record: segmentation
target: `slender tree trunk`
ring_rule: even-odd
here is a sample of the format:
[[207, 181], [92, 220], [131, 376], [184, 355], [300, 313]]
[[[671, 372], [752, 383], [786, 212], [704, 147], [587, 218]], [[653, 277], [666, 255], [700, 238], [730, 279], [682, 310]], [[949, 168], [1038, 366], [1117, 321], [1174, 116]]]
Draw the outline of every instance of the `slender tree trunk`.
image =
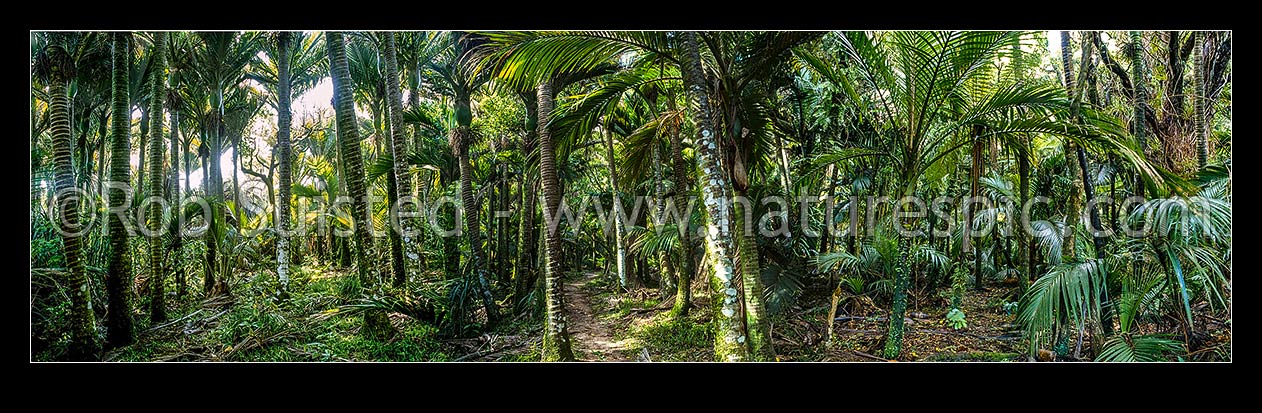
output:
[[538, 245], [537, 236], [539, 230], [537, 217], [539, 204], [537, 191], [538, 181], [529, 177], [523, 176], [522, 189], [522, 201], [519, 236], [516, 281], [516, 292], [515, 297], [524, 298], [534, 286], [538, 274], [536, 261]]
[[[908, 302], [908, 286], [910, 277], [908, 265], [908, 251], [909, 247], [907, 237], [897, 236], [898, 258], [895, 264], [895, 273], [893, 299], [886, 340], [883, 350], [884, 357], [888, 359], [897, 359], [901, 353], [904, 330], [904, 315], [906, 311]], [[966, 240], [969, 234], [965, 234]], [[974, 254], [978, 253], [974, 250]]]
[[[1134, 90], [1134, 115], [1132, 121], [1133, 134], [1139, 142], [1143, 156], [1147, 159], [1149, 150], [1146, 133], [1146, 112], [1147, 90], [1146, 83], [1147, 71], [1145, 61], [1143, 57], [1143, 45], [1141, 31], [1129, 31], [1132, 46], [1131, 50], [1132, 68], [1132, 82]], [[1135, 195], [1144, 196], [1145, 188], [1139, 173], [1135, 173]]]
[[[112, 130], [110, 180], [119, 189], [109, 189], [110, 210], [127, 209], [129, 193], [121, 187], [130, 185], [130, 139], [131, 113], [128, 102], [129, 74], [127, 59], [130, 54], [131, 33], [127, 32], [114, 32], [112, 36], [113, 58], [112, 83]], [[110, 250], [109, 270], [106, 280], [108, 306], [107, 333], [109, 347], [121, 347], [132, 343], [134, 339], [131, 298], [133, 281], [126, 225], [118, 214], [110, 213], [108, 219]]]
[[[974, 125], [972, 132], [973, 143], [972, 147], [970, 177], [970, 197], [977, 200], [980, 195], [980, 178], [983, 172], [983, 141], [980, 136], [982, 132], [982, 126]], [[984, 288], [983, 276], [981, 266], [980, 253], [977, 246], [973, 245], [976, 241], [972, 235], [974, 218], [976, 214], [974, 209], [976, 204], [969, 202], [964, 224], [966, 229], [963, 240], [969, 247], [965, 249], [972, 254], [974, 262], [973, 268], [974, 284], [974, 289], [979, 291]]]
[[241, 133], [233, 132], [232, 145], [233, 150], [232, 159], [232, 177], [234, 200], [232, 207], [233, 214], [235, 218], [234, 225], [237, 233], [241, 233], [244, 222], [247, 218], [242, 207], [242, 195], [239, 180], [239, 175], [241, 174], [240, 165], [241, 142], [242, 138]]
[[727, 173], [722, 168], [722, 154], [718, 152], [719, 145], [711, 117], [711, 111], [702, 69], [697, 32], [683, 32], [685, 52], [683, 70], [690, 111], [698, 131], [696, 142], [698, 167], [703, 174], [705, 184], [701, 185], [707, 214], [707, 245], [710, 256], [713, 291], [715, 334], [715, 356], [718, 361], [744, 361], [749, 358], [745, 325], [745, 316], [742, 312], [740, 292], [737, 287], [735, 258], [737, 247], [733, 241], [730, 190]]
[[[1083, 190], [1084, 182], [1080, 180], [1081, 174], [1079, 164], [1073, 159], [1077, 147], [1067, 138], [1064, 142], [1064, 154], [1066, 162], [1068, 177], [1071, 183], [1071, 190], [1068, 195], [1065, 225], [1065, 232], [1063, 238], [1063, 260], [1070, 262], [1076, 262], [1076, 228], [1080, 218], [1078, 214], [1082, 208], [1081, 194]], [[1077, 105], [1076, 83], [1073, 74], [1073, 66], [1071, 56], [1071, 40], [1069, 31], [1061, 31], [1061, 54], [1064, 76], [1064, 86], [1069, 92], [1073, 105]], [[1077, 109], [1073, 109], [1074, 113], [1077, 114]]]
[[[419, 64], [413, 61], [406, 70], [408, 81], [408, 110], [417, 110], [420, 106], [420, 96], [421, 80]], [[417, 267], [415, 270], [418, 275], [428, 270], [428, 264], [423, 253], [425, 232], [423, 228], [425, 223], [421, 221], [414, 221], [415, 229], [414, 241], [418, 255], [416, 262]], [[424, 177], [424, 172], [418, 172], [412, 181], [411, 193], [416, 199], [416, 206], [419, 210], [423, 210], [429, 190], [428, 185], [429, 180]], [[417, 151], [421, 150], [422, 146], [421, 125], [412, 125], [412, 150]]]
[[292, 152], [291, 139], [292, 118], [291, 107], [291, 75], [290, 48], [293, 34], [289, 32], [281, 32], [276, 34], [278, 79], [277, 94], [278, 109], [277, 120], [277, 145], [274, 151], [278, 162], [279, 174], [279, 196], [276, 201], [276, 216], [278, 233], [277, 246], [278, 279], [281, 285], [282, 294], [287, 294], [289, 277], [289, 261], [291, 217], [291, 156]]
[[[819, 253], [826, 253], [830, 252], [830, 244], [832, 240], [831, 232], [834, 227], [834, 216], [829, 215], [824, 217], [825, 226], [825, 230], [821, 235], [818, 249]], [[836, 185], [838, 170], [839, 169], [836, 165], [830, 164], [827, 167], [826, 179], [828, 187], [827, 196], [830, 203], [836, 196]], [[930, 231], [930, 241], [932, 244], [932, 231]], [[829, 284], [832, 284], [832, 280], [830, 277]]]
[[51, 61], [51, 78], [49, 85], [50, 132], [53, 139], [53, 159], [55, 170], [56, 203], [58, 207], [58, 221], [62, 239], [68, 278], [66, 290], [70, 297], [71, 306], [68, 321], [70, 333], [70, 344], [67, 350], [69, 360], [86, 361], [98, 359], [99, 348], [88, 280], [81, 256], [81, 236], [84, 231], [79, 220], [79, 201], [74, 183], [73, 157], [67, 85], [71, 74], [64, 71], [73, 65], [69, 51], [64, 48], [66, 33], [52, 33], [50, 37], [48, 53]]
[[[149, 191], [148, 196], [158, 198], [163, 197], [163, 150], [164, 142], [162, 138], [164, 117], [163, 108], [163, 98], [165, 94], [166, 66], [165, 62], [166, 32], [155, 32], [152, 63], [153, 67], [150, 105], [151, 116], [149, 156]], [[163, 262], [165, 249], [161, 241], [161, 235], [164, 231], [160, 202], [150, 202], [148, 214], [148, 227], [155, 233], [149, 239], [150, 257], [150, 322], [155, 324], [165, 321], [167, 317], [165, 307], [165, 271]]]
[[[407, 195], [413, 186], [407, 163], [408, 148], [403, 123], [403, 111], [395, 37], [393, 32], [383, 32], [386, 60], [387, 94], [391, 135], [390, 147], [393, 157], [393, 170], [396, 192], [401, 196]], [[417, 279], [421, 268], [419, 263], [420, 253], [418, 236], [419, 226], [414, 217], [419, 211], [419, 203], [413, 199], [405, 199], [391, 206], [392, 216], [391, 230], [397, 232], [403, 245], [402, 253], [405, 259], [401, 262], [403, 269], [396, 268], [394, 286], [402, 286], [406, 279]]]
[[[515, 280], [515, 295], [519, 311], [531, 308], [522, 301], [534, 286], [537, 275], [535, 263], [537, 244], [535, 237], [537, 233], [536, 217], [538, 202], [536, 190], [537, 174], [523, 173], [520, 180], [521, 194], [519, 241]], [[525, 158], [530, 159], [529, 154], [536, 150], [538, 129], [537, 92], [520, 95], [525, 103], [526, 131], [521, 147], [521, 151]]]
[[[459, 163], [461, 196], [463, 208], [464, 228], [470, 252], [468, 263], [469, 276], [476, 283], [477, 293], [481, 300], [488, 319], [488, 326], [494, 326], [498, 321], [498, 313], [492, 297], [483, 262], [484, 256], [481, 249], [479, 214], [480, 208], [474, 196], [471, 161], [468, 152], [469, 141], [472, 137], [469, 128], [466, 124], [452, 130], [453, 137], [452, 141], [457, 143], [453, 148]], [[463, 110], [468, 111], [468, 101], [465, 97]]]
[[[404, 264], [403, 241], [400, 233], [401, 223], [397, 214], [398, 211], [388, 210], [387, 215], [388, 249], [389, 247], [392, 286], [402, 286], [408, 277], [406, 268]], [[391, 209], [400, 204], [400, 195], [397, 189], [398, 185], [396, 176], [392, 173], [386, 175], [387, 202]], [[388, 146], [393, 144], [387, 140]]]
[[[654, 142], [652, 152], [652, 163], [654, 198], [659, 200], [656, 207], [656, 217], [664, 217], [665, 207], [664, 203], [659, 201], [665, 199], [666, 189], [662, 171], [662, 158], [660, 146]], [[658, 286], [660, 299], [664, 301], [669, 298], [674, 289], [676, 268], [669, 253], [659, 253], [656, 258], [659, 265], [659, 279]], [[660, 230], [665, 223], [661, 220], [655, 220], [652, 228]]]
[[1206, 98], [1207, 94], [1205, 88], [1206, 84], [1204, 62], [1204, 48], [1198, 31], [1192, 31], [1190, 41], [1192, 45], [1192, 65], [1193, 69], [1192, 78], [1192, 95], [1194, 111], [1193, 116], [1198, 166], [1201, 170], [1206, 167], [1209, 155], [1207, 143], [1208, 139], [1207, 120], [1205, 114]]
[[547, 226], [544, 237], [546, 262], [545, 283], [547, 313], [543, 345], [543, 361], [571, 361], [575, 359], [571, 346], [565, 307], [565, 298], [562, 285], [562, 270], [561, 266], [562, 254], [559, 230], [560, 220], [557, 213], [561, 201], [560, 184], [556, 168], [556, 154], [549, 123], [553, 108], [553, 97], [552, 84], [545, 82], [538, 86], [538, 134], [540, 149], [540, 172], [544, 199], [545, 217], [551, 217], [552, 221]]
[[[733, 202], [733, 211], [737, 221], [736, 231], [738, 265], [741, 269], [740, 280], [743, 290], [743, 301], [747, 333], [749, 337], [748, 343], [753, 361], [773, 361], [775, 357], [771, 341], [770, 330], [761, 296], [765, 290], [762, 283], [759, 250], [756, 244], [753, 205], [747, 206], [740, 202]], [[738, 196], [743, 198], [747, 195], [739, 192]]]
[[614, 222], [614, 233], [616, 273], [620, 287], [625, 290], [629, 288], [627, 272], [627, 254], [624, 237], [625, 230], [621, 218], [622, 206], [617, 186], [618, 175], [615, 164], [613, 140], [612, 134], [607, 127], [601, 127], [606, 154], [609, 189], [611, 194], [612, 204], [610, 216]]
[[449, 141], [459, 164], [460, 188], [463, 209], [464, 229], [470, 252], [468, 263], [469, 276], [476, 285], [476, 295], [480, 297], [487, 316], [488, 328], [498, 323], [499, 315], [492, 296], [483, 261], [485, 256], [481, 247], [479, 216], [480, 209], [474, 196], [471, 159], [469, 153], [472, 137], [471, 127], [472, 115], [468, 91], [457, 91], [455, 101], [455, 111], [457, 126], [451, 130]]
[[[95, 187], [94, 193], [102, 193], [101, 191], [105, 190], [104, 186], [110, 179], [107, 169], [107, 164], [110, 160], [107, 154], [111, 134], [109, 120], [109, 113], [103, 109], [98, 120], [98, 132], [99, 138], [98, 145], [98, 155], [96, 159], [97, 165]], [[108, 259], [109, 249], [105, 248], [100, 251], [102, 263], [97, 265], [104, 267], [108, 266]], [[101, 236], [108, 241], [109, 233], [109, 224], [101, 225]], [[108, 211], [103, 211], [100, 217], [101, 222], [108, 223]]]
[[169, 199], [173, 214], [174, 224], [171, 236], [170, 252], [171, 256], [171, 267], [176, 284], [177, 297], [183, 297], [186, 291], [186, 276], [183, 263], [182, 212], [181, 204], [182, 195], [179, 177], [180, 172], [181, 144], [179, 128], [180, 116], [179, 107], [173, 102], [168, 102], [171, 114], [171, 144], [170, 168], [168, 176], [169, 182]]
[[[372, 227], [371, 212], [368, 208], [363, 166], [360, 149], [352, 87], [343, 36], [340, 32], [325, 32], [329, 60], [334, 89], [334, 100], [336, 112], [337, 137], [344, 171], [345, 182], [352, 200], [356, 249], [355, 254], [358, 277], [363, 288], [372, 288], [379, 282], [379, 278], [370, 259], [374, 256], [371, 237]], [[380, 310], [365, 311], [363, 333], [366, 337], [375, 338], [387, 337], [393, 331], [384, 312]]]
[[203, 161], [203, 166], [208, 172], [207, 185], [210, 196], [209, 202], [212, 210], [211, 216], [212, 222], [208, 224], [207, 257], [207, 276], [205, 280], [205, 290], [207, 295], [224, 294], [230, 294], [228, 283], [230, 277], [226, 271], [220, 274], [224, 270], [223, 259], [220, 249], [223, 236], [223, 227], [226, 221], [226, 215], [223, 203], [226, 199], [223, 186], [221, 160], [225, 133], [224, 118], [223, 86], [219, 85], [216, 95], [216, 103], [217, 111], [212, 120], [214, 131], [209, 142], [208, 155]]
[[678, 255], [681, 259], [676, 282], [676, 295], [675, 302], [671, 311], [672, 316], [682, 319], [686, 316], [691, 306], [691, 289], [692, 277], [696, 271], [693, 261], [691, 241], [691, 233], [689, 229], [691, 209], [686, 207], [689, 200], [687, 181], [690, 172], [683, 158], [682, 151], [683, 146], [682, 135], [679, 130], [673, 130], [670, 141], [672, 176], [674, 187], [674, 207], [685, 212], [677, 224], [681, 228], [680, 235], [680, 251]]
[[[1102, 261], [1105, 257], [1105, 239], [1099, 232], [1103, 231], [1102, 223], [1098, 206], [1092, 206], [1087, 212], [1091, 225], [1088, 232], [1092, 235], [1095, 259]], [[1083, 185], [1083, 195], [1088, 205], [1095, 199], [1095, 189], [1094, 181], [1090, 176], [1090, 168], [1084, 147], [1078, 146], [1076, 150], [1076, 158], [1081, 174], [1081, 181]], [[1082, 77], [1090, 92], [1094, 90], [1094, 83], [1091, 79], [1091, 73], [1094, 69], [1092, 62], [1093, 51], [1092, 50], [1093, 44], [1086, 40], [1095, 34], [1090, 33], [1084, 33], [1081, 60]], [[1112, 334], [1112, 306], [1108, 303], [1107, 282], [1105, 288], [1099, 292], [1099, 299], [1102, 303], [1101, 307], [1100, 324], [1103, 334]], [[1098, 103], [1096, 93], [1088, 93], [1088, 103], [1095, 107]], [[1082, 98], [1076, 92], [1075, 98]], [[1093, 341], [1093, 345], [1098, 348], [1098, 344]]]
[[[492, 215], [495, 219], [496, 226], [497, 244], [496, 258], [497, 264], [497, 278], [502, 286], [511, 285], [510, 275], [509, 238], [509, 218], [505, 216], [500, 216], [499, 212], [507, 213], [509, 209], [509, 200], [511, 193], [508, 174], [508, 162], [498, 161], [499, 174], [497, 195], [498, 205], [497, 212]], [[501, 149], [505, 146], [502, 139]]]
[[146, 159], [148, 144], [148, 138], [150, 124], [149, 117], [149, 108], [144, 104], [140, 102], [139, 106], [141, 113], [139, 129], [140, 136], [137, 147], [138, 159], [138, 164], [135, 183], [133, 187], [136, 197], [143, 197], [147, 189], [146, 187], [145, 174], [147, 167]]
[[778, 148], [778, 163], [781, 185], [786, 193], [791, 194], [792, 190], [790, 175], [789, 158], [782, 134], [775, 134]]
[[[215, 265], [215, 239], [216, 229], [214, 225], [215, 219], [216, 204], [210, 203], [211, 211], [209, 215], [211, 222], [207, 222], [207, 232], [202, 236], [206, 245], [206, 251], [204, 255], [203, 270], [203, 294], [208, 297], [213, 293], [213, 289], [216, 284], [214, 277]], [[199, 163], [203, 171], [202, 176], [202, 187], [209, 203], [214, 200], [209, 177], [211, 173], [208, 163], [208, 150], [204, 149], [207, 145], [203, 144], [202, 148], [199, 152]], [[204, 131], [201, 137], [206, 138], [206, 134]]]

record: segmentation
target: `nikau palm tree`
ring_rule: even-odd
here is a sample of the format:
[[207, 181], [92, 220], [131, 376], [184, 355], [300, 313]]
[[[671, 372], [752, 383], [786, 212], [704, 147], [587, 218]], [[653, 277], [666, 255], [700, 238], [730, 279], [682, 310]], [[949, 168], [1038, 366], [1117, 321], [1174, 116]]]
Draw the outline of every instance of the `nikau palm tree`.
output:
[[[339, 151], [342, 159], [346, 186], [350, 195], [354, 221], [355, 256], [358, 279], [362, 288], [373, 288], [380, 281], [376, 266], [372, 265], [371, 258], [375, 255], [372, 240], [373, 224], [368, 206], [367, 193], [364, 181], [364, 172], [359, 143], [358, 125], [355, 119], [355, 105], [353, 99], [349, 70], [346, 58], [345, 40], [340, 32], [325, 32], [325, 38], [334, 90], [334, 104], [337, 115], [337, 138]], [[363, 333], [366, 337], [379, 337], [389, 334], [390, 328], [385, 313], [379, 310], [365, 311]]]
[[88, 280], [82, 257], [82, 236], [85, 231], [81, 226], [79, 216], [79, 197], [76, 193], [72, 161], [73, 147], [71, 136], [67, 82], [75, 76], [76, 63], [71, 44], [74, 34], [66, 33], [50, 33], [48, 43], [36, 68], [48, 79], [48, 89], [51, 132], [53, 140], [53, 160], [55, 172], [56, 203], [67, 272], [67, 285], [71, 303], [69, 316], [70, 334], [70, 345], [67, 351], [67, 357], [72, 360], [96, 360], [100, 346], [96, 334], [96, 326]]
[[537, 86], [538, 100], [538, 133], [540, 157], [540, 176], [544, 202], [544, 215], [547, 222], [544, 235], [545, 253], [545, 264], [546, 318], [543, 349], [543, 360], [548, 361], [571, 361], [575, 359], [571, 346], [565, 306], [565, 298], [562, 285], [562, 255], [559, 228], [558, 211], [561, 196], [556, 164], [556, 152], [550, 127], [553, 105], [553, 96], [552, 85], [548, 82], [543, 82]]
[[289, 246], [291, 211], [290, 207], [292, 179], [291, 174], [292, 163], [291, 156], [292, 152], [291, 137], [292, 120], [291, 107], [291, 61], [290, 49], [294, 34], [287, 32], [278, 32], [275, 38], [276, 45], [277, 87], [277, 145], [275, 152], [278, 163], [278, 197], [276, 201], [277, 225], [277, 275], [283, 291], [287, 286], [289, 277]]
[[150, 255], [150, 321], [155, 324], [166, 320], [165, 299], [165, 275], [164, 260], [166, 249], [159, 236], [163, 234], [163, 222], [162, 205], [158, 200], [163, 196], [164, 178], [162, 171], [164, 159], [163, 148], [165, 143], [163, 139], [164, 111], [163, 100], [166, 88], [165, 62], [166, 40], [166, 32], [155, 32], [153, 48], [153, 73], [151, 77], [150, 118], [151, 122], [149, 144], [149, 196], [156, 200], [151, 203], [147, 214], [149, 228], [157, 234], [150, 237], [149, 243]]
[[735, 279], [736, 271], [733, 255], [736, 251], [733, 241], [731, 212], [730, 185], [719, 158], [717, 134], [712, 125], [711, 112], [701, 65], [701, 59], [696, 32], [683, 32], [683, 44], [685, 89], [688, 95], [689, 110], [696, 125], [697, 163], [704, 183], [700, 185], [708, 218], [706, 238], [707, 248], [712, 263], [711, 274], [711, 283], [715, 292], [713, 300], [716, 314], [715, 357], [722, 361], [743, 361], [749, 357], [745, 343], [747, 339], [739, 289]]
[[[131, 34], [126, 32], [114, 32], [112, 42], [113, 49], [111, 139], [110, 178], [113, 184], [109, 194], [110, 210], [119, 210], [129, 198], [126, 187], [130, 181], [130, 138], [131, 116], [129, 101], [129, 75], [128, 58], [131, 54]], [[128, 235], [123, 217], [116, 214], [108, 214], [111, 255], [107, 280], [108, 305], [111, 310], [107, 322], [107, 338], [110, 346], [125, 346], [134, 341], [131, 298], [132, 276], [130, 250], [128, 246]]]
[[[400, 197], [410, 193], [412, 185], [410, 173], [406, 162], [408, 150], [403, 121], [403, 110], [400, 86], [396, 43], [394, 33], [387, 32], [382, 35], [384, 47], [382, 53], [385, 57], [386, 81], [391, 140], [388, 141], [393, 161], [393, 171], [396, 190]], [[395, 285], [400, 286], [408, 279], [416, 279], [418, 275], [420, 253], [415, 233], [417, 226], [411, 216], [417, 216], [415, 209], [420, 207], [414, 202], [400, 202], [391, 206], [391, 230], [399, 233], [404, 249], [402, 262], [395, 263]], [[404, 211], [404, 205], [410, 206]], [[410, 217], [404, 219], [404, 213]]]

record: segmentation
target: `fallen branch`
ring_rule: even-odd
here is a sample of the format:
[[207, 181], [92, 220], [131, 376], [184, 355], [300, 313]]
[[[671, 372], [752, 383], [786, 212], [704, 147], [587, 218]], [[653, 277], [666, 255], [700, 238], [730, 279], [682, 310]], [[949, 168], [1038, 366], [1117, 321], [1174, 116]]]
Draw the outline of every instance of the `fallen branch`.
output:
[[146, 330], [146, 333], [162, 329], [181, 322], [201, 312], [203, 309], [198, 309], [178, 319], [152, 327]]
[[628, 311], [635, 313], [653, 312], [666, 310], [672, 307], [654, 307], [652, 308], [632, 308]]
[[[309, 357], [313, 359], [318, 359], [324, 356], [322, 355], [313, 353], [291, 345], [286, 348], [295, 354]], [[351, 362], [352, 360], [346, 358], [335, 356], [330, 355], [330, 357], [338, 361], [347, 362]]]
[[180, 353], [173, 355], [153, 360], [159, 362], [169, 362], [174, 361], [187, 356], [192, 357], [192, 361], [197, 361], [199, 357], [205, 357], [201, 354], [191, 353], [186, 352], [184, 353]]
[[515, 344], [510, 344], [502, 347], [466, 354], [457, 358], [452, 360], [453, 362], [457, 362], [481, 358], [490, 355], [498, 354], [510, 349], [522, 347], [533, 342], [534, 341], [525, 341]]
[[203, 322], [207, 322], [215, 319], [227, 313], [229, 311], [226, 309], [222, 311], [213, 315], [202, 320]]
[[279, 338], [291, 338], [294, 334], [290, 332], [281, 332], [261, 339], [254, 336], [248, 337], [232, 347], [229, 351], [224, 354], [221, 358], [226, 360], [239, 353], [256, 348], [260, 348], [273, 341]]

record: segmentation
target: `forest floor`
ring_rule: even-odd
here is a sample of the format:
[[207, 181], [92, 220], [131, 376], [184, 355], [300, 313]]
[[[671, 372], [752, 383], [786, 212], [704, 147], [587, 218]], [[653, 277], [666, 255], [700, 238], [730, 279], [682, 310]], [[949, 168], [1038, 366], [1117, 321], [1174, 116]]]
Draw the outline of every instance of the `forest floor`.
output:
[[[588, 272], [579, 295], [570, 293], [567, 297], [586, 298], [602, 326], [609, 329], [626, 354], [638, 361], [712, 361], [714, 335], [709, 320], [709, 288], [694, 283], [693, 308], [685, 318], [675, 319], [668, 314], [675, 297], [661, 297], [657, 289], [639, 287], [623, 292], [606, 276]], [[967, 326], [954, 330], [944, 318], [949, 308], [944, 299], [926, 294], [922, 297], [915, 296], [907, 318], [907, 329], [901, 361], [1017, 361], [1025, 351], [1016, 329], [1012, 306], [1005, 307], [1005, 299], [1012, 294], [1011, 288], [997, 285], [981, 291], [968, 290], [961, 304], [967, 316]], [[830, 297], [807, 294], [798, 300], [798, 305], [771, 319], [772, 336], [778, 361], [843, 361], [855, 362], [888, 361], [879, 357], [887, 324], [884, 310], [860, 305], [844, 306], [838, 310], [831, 346], [825, 346]], [[588, 344], [576, 334], [573, 344], [579, 349]]]
[[[1025, 350], [1015, 320], [1014, 307], [1005, 300], [1013, 293], [1010, 289], [997, 286], [980, 291], [968, 290], [961, 301], [961, 309], [966, 313], [966, 325], [958, 329], [953, 328], [946, 319], [946, 313], [951, 309], [946, 300], [936, 297], [914, 297], [905, 319], [905, 330], [903, 348], [900, 359], [906, 361], [1018, 361]], [[840, 307], [834, 320], [832, 346], [801, 355], [815, 357], [819, 361], [886, 361], [881, 356], [888, 323], [887, 311], [880, 309], [849, 313]], [[807, 338], [817, 338], [821, 347], [826, 338], [827, 308], [816, 318], [819, 329], [798, 329], [807, 331]]]
[[600, 274], [593, 272], [586, 272], [582, 277], [569, 280], [564, 283], [568, 326], [572, 345], [576, 358], [580, 361], [629, 361], [625, 354], [626, 347], [622, 340], [615, 340], [605, 322], [595, 318], [593, 312], [591, 303], [592, 299], [591, 291], [584, 286]]
[[[460, 338], [443, 337], [435, 326], [398, 313], [389, 313], [397, 334], [386, 340], [367, 339], [358, 334], [362, 318], [340, 298], [348, 274], [321, 268], [305, 267], [293, 272], [289, 300], [276, 299], [274, 277], [266, 271], [241, 275], [232, 295], [203, 300], [192, 295], [172, 303], [171, 320], [154, 326], [138, 318], [138, 343], [106, 353], [106, 361], [538, 361], [542, 330], [540, 322], [525, 315], [509, 318], [494, 330]], [[695, 282], [691, 312], [679, 318], [669, 316], [674, 295], [663, 296], [657, 288], [636, 287], [624, 292], [606, 272], [588, 271], [571, 273], [564, 282], [573, 348], [579, 361], [712, 361], [714, 334], [710, 320], [708, 283]], [[902, 361], [1001, 361], [1024, 360], [1025, 347], [1015, 329], [1010, 287], [996, 285], [984, 291], [967, 291], [962, 302], [968, 326], [955, 330], [945, 321], [946, 300], [936, 295], [912, 293]], [[830, 298], [825, 292], [805, 291], [794, 306], [769, 319], [778, 361], [879, 361], [887, 321], [885, 310], [865, 304], [862, 296], [844, 300], [837, 313], [831, 345], [825, 345]]]

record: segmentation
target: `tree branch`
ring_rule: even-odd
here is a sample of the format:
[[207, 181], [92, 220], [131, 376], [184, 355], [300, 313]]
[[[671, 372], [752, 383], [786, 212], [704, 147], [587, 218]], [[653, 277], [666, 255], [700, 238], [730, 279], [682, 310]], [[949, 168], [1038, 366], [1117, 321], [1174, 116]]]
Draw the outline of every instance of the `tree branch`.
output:
[[1098, 32], [1093, 39], [1102, 61], [1118, 79], [1122, 85], [1123, 93], [1127, 99], [1134, 99], [1133, 87], [1126, 71], [1121, 65], [1112, 58], [1107, 48], [1104, 44]]

